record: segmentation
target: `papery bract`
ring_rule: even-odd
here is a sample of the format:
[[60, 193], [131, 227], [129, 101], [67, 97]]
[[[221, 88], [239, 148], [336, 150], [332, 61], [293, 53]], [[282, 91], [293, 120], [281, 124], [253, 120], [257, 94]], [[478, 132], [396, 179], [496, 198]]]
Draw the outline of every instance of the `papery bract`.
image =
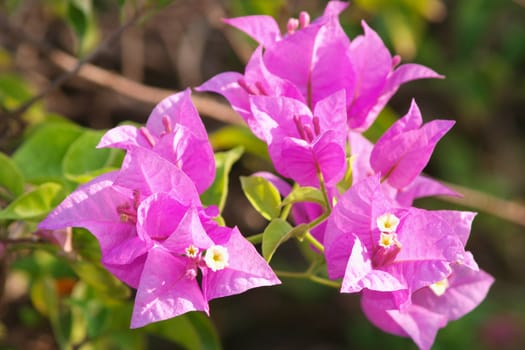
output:
[[[88, 183], [81, 186], [71, 194], [38, 225], [39, 229], [55, 230], [70, 227], [81, 227], [90, 231], [97, 239], [100, 245], [103, 258], [112, 253], [115, 249], [119, 250], [121, 243], [135, 238], [137, 234], [135, 224], [136, 217], [135, 212], [138, 205], [136, 196], [131, 189], [115, 185], [114, 182], [119, 172], [112, 172], [100, 176]], [[141, 255], [140, 251], [139, 254], [122, 262], [123, 266], [114, 267], [103, 263], [107, 269], [123, 281], [133, 287], [137, 287], [139, 277], [142, 272], [142, 261], [137, 261], [136, 257]]]
[[296, 100], [283, 97], [272, 97], [256, 96], [252, 97], [252, 110], [255, 121], [258, 125], [261, 132], [258, 136], [269, 145], [269, 152], [277, 171], [284, 176], [291, 178], [303, 185], [319, 186], [319, 174], [328, 186], [333, 185], [340, 180], [346, 169], [346, 138], [347, 132], [344, 121], [346, 117], [344, 106], [345, 96], [344, 91], [340, 91], [319, 102], [313, 112], [304, 104]]
[[280, 36], [276, 24], [266, 16], [253, 16], [230, 19], [226, 22], [244, 31], [264, 46], [264, 54], [260, 48], [255, 51], [246, 68], [244, 76], [239, 73], [229, 72], [220, 74], [201, 85], [198, 90], [211, 91], [224, 95], [233, 107], [250, 125], [252, 118], [248, 104], [248, 95], [284, 96], [297, 99], [313, 109], [319, 101], [340, 90], [345, 90], [347, 98], [346, 104], [348, 124], [351, 129], [361, 132], [368, 128], [391, 97], [403, 83], [416, 79], [429, 78], [440, 78], [441, 76], [430, 69], [416, 64], [407, 64], [396, 67], [400, 61], [399, 57], [392, 57], [378, 35], [363, 22], [364, 35], [357, 37], [351, 42], [341, 27], [338, 18], [339, 13], [346, 8], [347, 3], [330, 0], [323, 16], [310, 23], [303, 17], [298, 26], [289, 28], [287, 36]]
[[398, 189], [402, 189], [413, 181], [422, 171], [428, 162], [433, 151], [437, 143], [444, 134], [454, 125], [455, 121], [445, 120], [434, 120], [422, 126], [422, 119], [420, 111], [414, 100], [410, 108], [406, 115], [394, 123], [381, 137], [376, 143], [370, 155], [370, 163], [373, 169], [383, 177], [389, 184]]
[[[202, 311], [209, 313], [208, 301], [215, 298], [238, 294], [255, 287], [273, 285], [280, 283], [272, 270], [251, 244], [243, 237], [236, 228], [219, 227], [202, 209], [184, 205], [170, 194], [158, 192], [142, 202], [138, 212], [138, 234], [142, 241], [152, 248], [148, 250], [143, 273], [140, 280], [131, 324], [132, 328], [140, 327], [150, 323], [177, 316], [188, 311]], [[216, 263], [209, 255], [210, 250], [222, 260]], [[197, 277], [202, 274], [201, 286]]]
[[460, 318], [475, 308], [485, 298], [494, 279], [482, 270], [476, 271], [462, 265], [453, 264], [450, 276], [434, 285], [424, 287], [414, 292], [409, 298], [411, 302], [400, 308], [397, 299], [407, 299], [406, 291], [390, 292], [379, 292], [367, 290], [363, 291], [361, 304], [364, 312], [368, 319], [375, 325], [386, 332], [401, 336], [411, 337], [421, 350], [430, 349], [433, 343], [438, 330], [443, 327], [450, 321]]
[[183, 92], [172, 95], [161, 101], [154, 109], [148, 119], [146, 127], [137, 128], [131, 125], [119, 126], [108, 131], [101, 140], [98, 147], [107, 147], [120, 148], [128, 150], [135, 147], [142, 147], [152, 150], [168, 160], [184, 171], [192, 180], [200, 193], [210, 186], [215, 176], [215, 166], [212, 147], [209, 143], [207, 133], [195, 107], [192, 103], [190, 90], [188, 89]]
[[[470, 253], [465, 252], [464, 245], [470, 231], [470, 226], [474, 213], [447, 211], [428, 211], [411, 207], [407, 208], [401, 207], [382, 192], [378, 176], [371, 176], [352, 186], [339, 200], [333, 211], [328, 223], [325, 236], [325, 254], [330, 278], [343, 277], [341, 292], [357, 292], [365, 288], [378, 291], [393, 291], [403, 289], [413, 291], [442, 279], [450, 273], [450, 264], [458, 262], [477, 268]], [[395, 227], [390, 230], [385, 228], [387, 224]]]
[[403, 206], [410, 206], [414, 199], [428, 196], [443, 195], [460, 196], [457, 193], [436, 181], [421, 174], [428, 161], [435, 146], [439, 140], [453, 125], [453, 121], [437, 120], [428, 123], [421, 127], [422, 121], [420, 112], [414, 101], [408, 113], [392, 125], [374, 145], [361, 134], [350, 131], [349, 138], [351, 153], [354, 157], [352, 176], [354, 182], [358, 182], [367, 177], [376, 174], [380, 174], [383, 180], [382, 188], [393, 198]]

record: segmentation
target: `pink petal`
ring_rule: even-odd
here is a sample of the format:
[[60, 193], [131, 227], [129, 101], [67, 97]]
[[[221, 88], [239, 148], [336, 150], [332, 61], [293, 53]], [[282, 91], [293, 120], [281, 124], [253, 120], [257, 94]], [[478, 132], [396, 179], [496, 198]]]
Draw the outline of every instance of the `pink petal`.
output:
[[194, 183], [199, 193], [204, 192], [212, 183], [215, 177], [215, 162], [213, 150], [207, 138], [203, 139], [198, 138], [189, 130], [185, 126], [177, 125], [171, 133], [163, 136], [153, 149], [156, 152], [173, 163], [186, 174], [187, 174]]
[[132, 148], [127, 154], [124, 160], [122, 168], [115, 182], [116, 185], [137, 190], [145, 197], [157, 192], [168, 192], [173, 191], [181, 201], [186, 202], [199, 203], [200, 201], [193, 181], [181, 170], [164, 158], [151, 151], [144, 148]]
[[353, 96], [356, 79], [356, 73], [350, 57], [350, 41], [336, 18], [328, 22], [320, 28], [315, 38], [315, 44], [313, 51], [311, 66], [311, 70], [308, 83], [310, 106], [314, 106], [321, 100], [339, 90], [346, 89], [347, 96]]
[[401, 190], [397, 191], [396, 198], [397, 202], [404, 206], [411, 206], [414, 199], [426, 197], [444, 195], [448, 196], [461, 197], [461, 194], [458, 193], [435, 180], [431, 178], [424, 176], [420, 175], [415, 178], [408, 186]]
[[265, 51], [264, 60], [266, 66], [270, 72], [282, 78], [290, 81], [297, 86], [302, 95], [308, 101], [308, 86], [310, 83], [310, 73], [314, 52], [315, 38], [319, 30], [319, 26], [314, 26], [310, 25], [303, 29], [297, 31], [292, 35], [287, 36], [282, 40], [277, 42]]
[[212, 246], [214, 242], [212, 240], [207, 234], [201, 222], [196, 208], [189, 208], [186, 212], [175, 231], [161, 244], [171, 252], [184, 253], [186, 248], [192, 245], [199, 249], [204, 250]]
[[151, 113], [146, 124], [147, 129], [151, 131], [155, 135], [160, 135], [166, 131], [163, 121], [163, 118], [167, 116], [169, 118], [170, 122], [173, 127], [177, 124], [181, 124], [191, 130], [198, 138], [207, 139], [207, 133], [203, 123], [191, 99], [191, 90], [188, 88], [182, 92], [169, 96], [159, 102]]
[[139, 284], [141, 274], [142, 274], [148, 251], [149, 245], [138, 237], [135, 236], [121, 242], [102, 256], [101, 262], [107, 270], [120, 280], [127, 284], [133, 288], [137, 288]]
[[412, 339], [421, 350], [427, 350], [431, 348], [434, 342], [438, 330], [446, 325], [446, 317], [415, 305], [411, 305], [408, 311], [388, 310], [387, 313], [394, 321], [400, 325], [403, 329]]
[[41, 229], [48, 229], [52, 230], [68, 227], [82, 227], [87, 229], [96, 237], [99, 242], [103, 255], [122, 241], [136, 235], [136, 231], [133, 223], [121, 221], [119, 213], [117, 211], [118, 206], [129, 204], [132, 200], [132, 195], [131, 190], [115, 186], [114, 181], [118, 174], [117, 172], [111, 172], [102, 175], [83, 185], [73, 192], [37, 226]]
[[229, 258], [228, 266], [222, 270], [214, 272], [209, 269], [203, 276], [203, 289], [206, 300], [210, 300], [221, 297], [238, 294], [250, 289], [263, 286], [277, 285], [281, 283], [271, 268], [259, 254], [253, 245], [244, 238], [235, 227], [231, 233], [230, 239], [224, 246], [228, 250]]
[[391, 292], [384, 293], [374, 292], [365, 290], [362, 296], [361, 305], [366, 317], [376, 326], [385, 332], [400, 336], [411, 337], [420, 349], [429, 349], [433, 343], [438, 330], [446, 325], [446, 318], [443, 316], [416, 305], [408, 305], [404, 310], [395, 309], [396, 299], [399, 292], [389, 293]]
[[103, 136], [96, 148], [106, 148], [104, 147], [113, 148], [127, 149], [131, 146], [135, 146], [150, 147], [150, 145], [140, 132], [135, 126], [129, 125], [125, 125], [121, 126], [118, 126], [107, 131]]
[[201, 292], [198, 284], [196, 280], [186, 276], [186, 264], [183, 258], [179, 258], [166, 251], [160, 247], [154, 247], [149, 253], [144, 268], [135, 300], [131, 323], [131, 328], [136, 328], [144, 326], [150, 323], [168, 319], [190, 311], [202, 311], [209, 313], [208, 305]]
[[333, 186], [340, 181], [346, 171], [346, 154], [344, 144], [339, 139], [338, 131], [330, 130], [323, 133], [319, 139], [314, 142], [313, 149], [313, 155], [315, 163], [321, 171], [324, 180], [327, 186]]
[[368, 253], [361, 243], [361, 241], [356, 237], [346, 268], [341, 288], [341, 292], [351, 293], [358, 292], [365, 288], [378, 291], [393, 291], [407, 288], [401, 282], [392, 275], [387, 272], [371, 268], [373, 267]]
[[412, 299], [414, 303], [428, 309], [446, 316], [449, 321], [458, 319], [477, 307], [485, 298], [490, 288], [494, 281], [493, 277], [483, 271], [475, 271], [462, 265], [454, 265], [452, 273], [449, 278], [449, 285], [444, 294], [440, 296], [436, 296], [429, 288], [424, 288], [414, 293]]
[[258, 136], [269, 144], [276, 142], [281, 142], [283, 137], [288, 136], [299, 138], [300, 136], [293, 118], [303, 116], [311, 118], [312, 114], [309, 108], [301, 102], [292, 98], [280, 97], [252, 96], [250, 99], [251, 103], [251, 107], [254, 119], [258, 125], [258, 130], [261, 130], [262, 134]]
[[346, 94], [344, 90], [340, 90], [319, 101], [315, 106], [313, 115], [319, 118], [321, 131], [333, 130], [336, 131], [341, 144], [345, 144], [348, 131], [346, 124], [347, 117], [346, 110]]
[[353, 101], [349, 99], [349, 109], [348, 114], [350, 127], [354, 129], [362, 128], [364, 124], [370, 123], [366, 118], [370, 109], [377, 101], [385, 85], [387, 76], [390, 74], [392, 58], [388, 50], [379, 36], [362, 20], [362, 24], [364, 31], [364, 35], [355, 38], [352, 42], [350, 48], [350, 53], [354, 69], [357, 73], [355, 89], [349, 96], [354, 96]]
[[272, 44], [281, 39], [281, 33], [278, 25], [273, 17], [264, 15], [255, 15], [251, 16], [247, 16], [235, 18], [225, 19], [222, 21], [244, 32], [255, 40], [260, 44], [267, 47], [271, 46]]
[[385, 87], [383, 93], [391, 96], [396, 92], [400, 85], [413, 80], [431, 78], [445, 78], [431, 69], [421, 65], [417, 64], [405, 64], [398, 67], [389, 78]]

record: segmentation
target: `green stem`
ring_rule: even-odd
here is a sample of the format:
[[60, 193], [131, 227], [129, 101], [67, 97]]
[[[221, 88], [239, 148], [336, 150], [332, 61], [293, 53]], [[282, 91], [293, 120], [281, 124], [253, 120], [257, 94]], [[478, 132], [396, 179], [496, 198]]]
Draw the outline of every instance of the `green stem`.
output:
[[263, 237], [263, 233], [258, 233], [260, 234], [256, 234], [245, 238], [251, 243], [254, 244], [258, 244], [262, 242]]
[[284, 271], [274, 270], [275, 273], [280, 277], [286, 278], [307, 279], [313, 282], [326, 286], [339, 289], [341, 286], [339, 282], [330, 280], [322, 277], [317, 276], [307, 272], [296, 272]]
[[311, 244], [322, 253], [324, 253], [324, 247], [315, 237], [314, 238], [310, 232], [307, 232], [304, 237], [307, 241]]
[[309, 275], [309, 279], [314, 282], [327, 286], [334, 288], [340, 289], [342, 287], [341, 286], [340, 282], [334, 281], [324, 278], [314, 275]]
[[283, 220], [286, 220], [291, 210], [292, 204], [285, 205], [281, 212], [280, 218]]

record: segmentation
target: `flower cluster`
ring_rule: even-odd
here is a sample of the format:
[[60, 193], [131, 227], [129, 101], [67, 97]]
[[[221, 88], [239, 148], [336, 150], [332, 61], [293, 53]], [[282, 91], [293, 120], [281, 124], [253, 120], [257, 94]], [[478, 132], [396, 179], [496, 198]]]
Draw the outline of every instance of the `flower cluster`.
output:
[[[454, 121], [436, 120], [424, 124], [417, 104], [413, 101], [406, 115], [394, 123], [374, 144], [363, 136], [390, 98], [402, 84], [415, 79], [442, 77], [429, 68], [415, 64], [400, 64], [400, 57], [391, 55], [377, 34], [362, 21], [363, 34], [350, 41], [339, 23], [339, 14], [348, 6], [344, 1], [330, 1], [322, 16], [312, 21], [306, 12], [290, 20], [283, 35], [273, 17], [253, 16], [229, 19], [225, 22], [252, 36], [259, 44], [242, 74], [237, 72], [220, 73], [196, 89], [222, 94], [244, 119], [254, 135], [265, 142], [276, 171], [283, 177], [295, 181], [295, 188], [308, 187], [320, 194], [321, 199], [292, 202], [291, 219], [298, 226], [302, 224], [317, 253], [323, 255], [328, 278], [341, 282], [341, 293], [361, 293], [362, 309], [371, 322], [386, 332], [409, 337], [422, 349], [430, 348], [439, 329], [473, 309], [484, 299], [493, 281], [491, 276], [479, 269], [471, 253], [465, 249], [475, 213], [448, 210], [430, 211], [413, 207], [414, 199], [427, 196], [458, 194], [422, 173], [437, 143], [453, 127]], [[214, 156], [204, 128], [187, 91], [166, 98], [154, 109], [145, 127], [121, 126], [108, 131], [98, 146], [120, 148], [127, 151], [121, 170], [102, 175], [77, 189], [40, 224], [40, 228], [53, 230], [73, 226], [87, 228], [99, 240], [104, 267], [137, 291], [131, 326], [138, 327], [194, 310], [208, 312], [209, 300], [280, 282], [267, 263], [237, 229], [220, 226], [216, 221], [218, 208], [202, 206], [199, 196], [215, 179]], [[272, 174], [258, 173], [286, 196], [292, 191], [290, 184]]]
[[121, 126], [108, 131], [100, 142], [99, 147], [125, 148], [126, 155], [121, 169], [100, 176], [80, 187], [70, 195], [38, 226], [42, 229], [54, 230], [72, 226], [87, 228], [98, 240], [102, 254], [102, 264], [118, 278], [137, 290], [131, 325], [132, 329], [149, 323], [166, 319], [194, 310], [209, 312], [208, 300], [241, 293], [255, 287], [279, 284], [279, 280], [266, 262], [236, 228], [222, 227], [214, 220], [218, 213], [217, 207], [203, 207], [199, 196], [212, 182], [215, 176], [215, 162], [206, 132], [187, 91], [165, 98], [152, 112], [145, 127]]
[[[455, 123], [448, 120], [434, 120], [424, 125], [418, 105], [413, 101], [407, 114], [394, 123], [373, 145], [362, 134], [374, 121], [388, 100], [403, 83], [416, 79], [442, 77], [428, 68], [414, 64], [399, 65], [400, 57], [392, 57], [378, 35], [363, 22], [364, 34], [350, 40], [342, 29], [337, 16], [348, 4], [340, 1], [330, 1], [321, 17], [311, 22], [308, 13], [300, 12], [299, 19], [289, 19], [286, 33], [282, 35], [274, 19], [266, 16], [253, 16], [230, 19], [225, 21], [254, 38], [259, 44], [246, 67], [244, 74], [230, 72], [219, 74], [197, 88], [222, 94], [244, 119], [254, 134], [268, 144], [269, 154], [278, 173], [302, 186], [314, 186], [326, 195], [325, 207], [316, 203], [299, 203], [291, 210], [296, 223], [316, 223], [310, 229], [324, 251], [328, 275], [333, 280], [342, 279], [341, 293], [361, 293], [362, 307], [370, 321], [386, 332], [411, 337], [421, 349], [430, 349], [439, 328], [469, 312], [483, 300], [493, 281], [491, 276], [479, 269], [471, 253], [464, 250], [475, 213], [455, 211], [429, 211], [412, 207], [415, 198], [436, 195], [457, 195], [454, 191], [421, 174], [438, 142]], [[344, 177], [351, 173], [351, 185], [345, 183]], [[285, 186], [282, 195], [287, 195], [290, 189]]]

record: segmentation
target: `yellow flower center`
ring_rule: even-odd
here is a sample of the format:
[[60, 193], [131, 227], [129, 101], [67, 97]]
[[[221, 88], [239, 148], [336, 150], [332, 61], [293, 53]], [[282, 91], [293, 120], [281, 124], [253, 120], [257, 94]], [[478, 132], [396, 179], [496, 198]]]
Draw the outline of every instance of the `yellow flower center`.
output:
[[388, 248], [395, 245], [399, 248], [403, 245], [398, 241], [396, 233], [391, 233], [381, 232], [380, 238], [378, 243], [381, 247]]
[[429, 285], [429, 288], [433, 291], [436, 296], [441, 296], [445, 293], [449, 286], [449, 283], [447, 278]]
[[382, 215], [378, 217], [377, 216], [376, 222], [378, 229], [382, 232], [390, 233], [394, 233], [396, 230], [398, 226], [400, 221], [398, 217], [391, 213], [386, 213]]
[[187, 256], [191, 258], [193, 258], [197, 257], [198, 253], [199, 253], [199, 249], [193, 245], [191, 243], [185, 250]]
[[214, 272], [223, 269], [228, 266], [229, 255], [227, 250], [225, 247], [216, 245], [218, 246], [213, 246], [209, 248], [206, 252], [204, 257], [204, 261], [209, 268]]

